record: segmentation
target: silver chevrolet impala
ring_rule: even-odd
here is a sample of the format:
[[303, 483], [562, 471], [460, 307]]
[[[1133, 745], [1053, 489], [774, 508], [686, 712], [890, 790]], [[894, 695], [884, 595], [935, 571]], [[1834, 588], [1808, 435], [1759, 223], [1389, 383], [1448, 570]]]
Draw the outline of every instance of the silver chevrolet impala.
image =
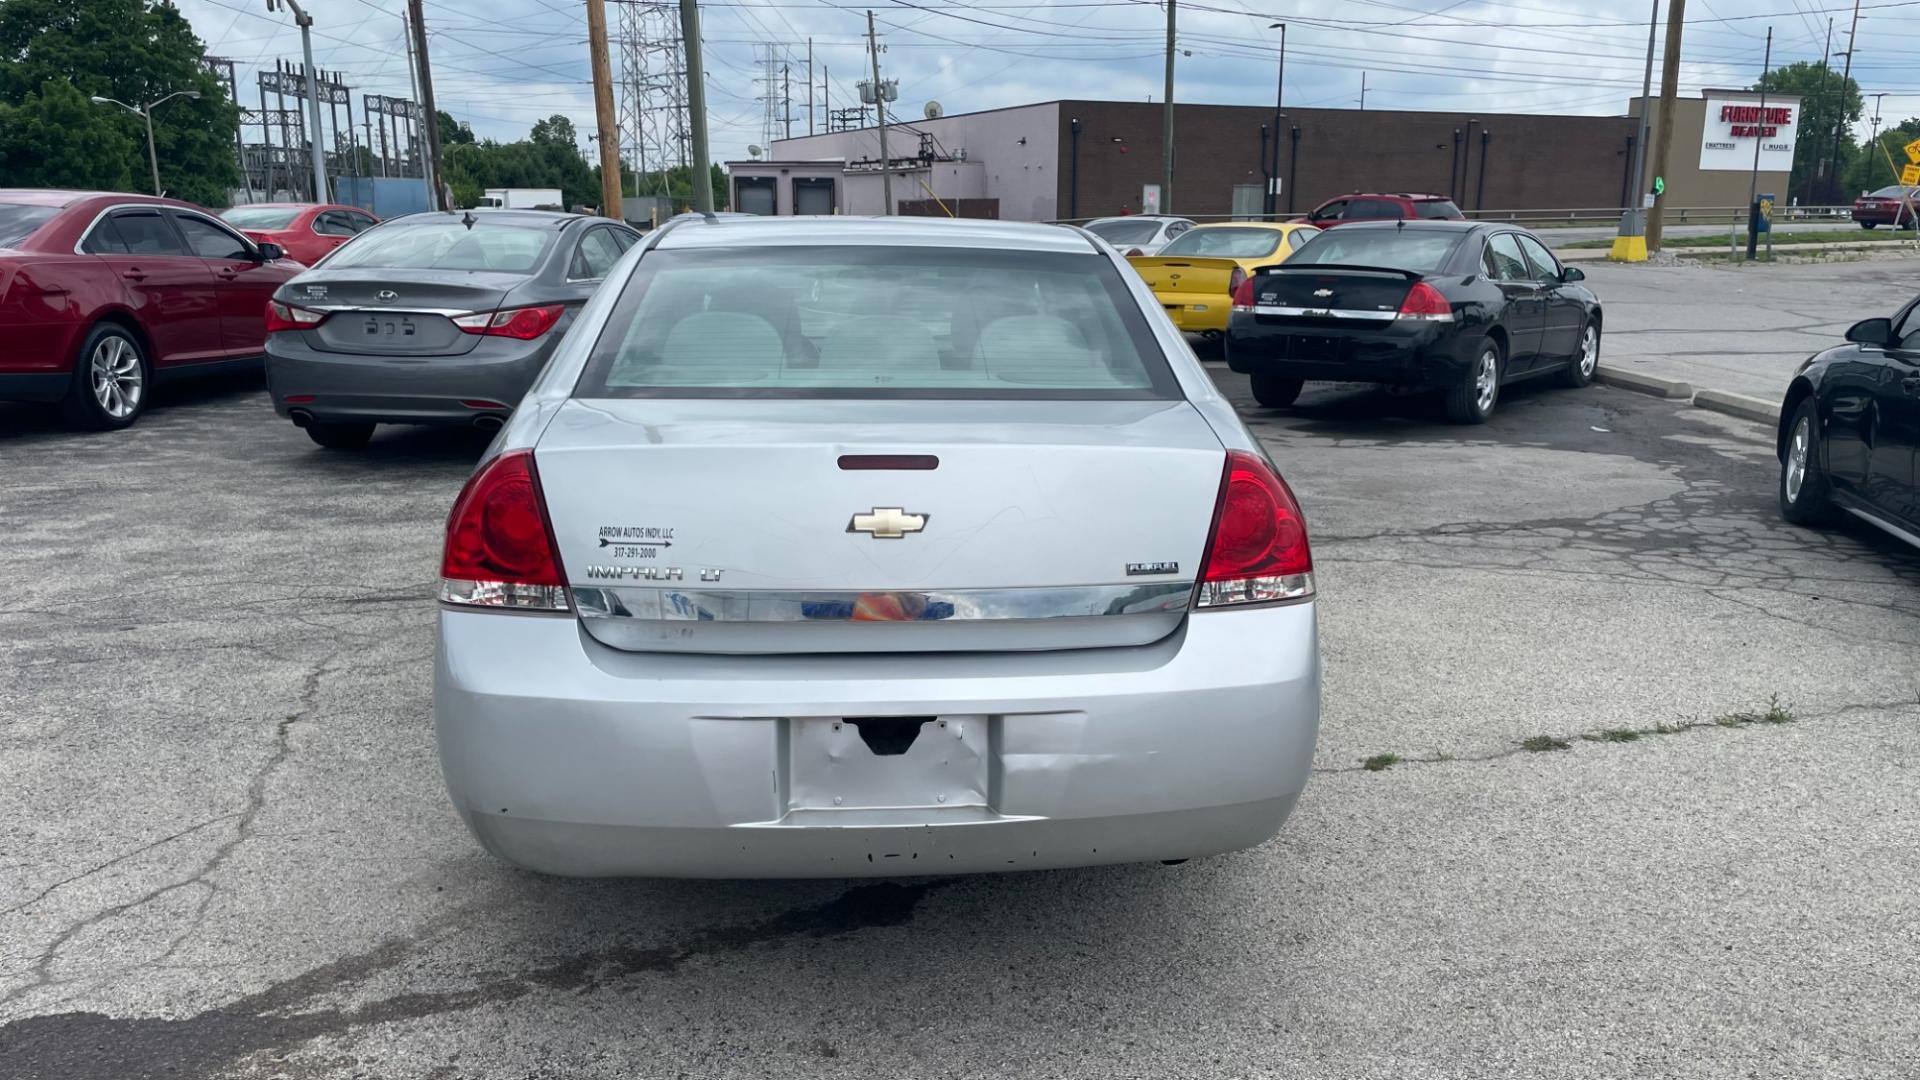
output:
[[554, 874], [755, 877], [918, 875], [1184, 859], [1255, 846], [1275, 834], [1307, 783], [1321, 710], [1315, 591], [1304, 517], [1290, 490], [1137, 276], [1105, 245], [1074, 229], [949, 219], [681, 218], [621, 258], [464, 488], [449, 517], [442, 566], [434, 711], [444, 774], [455, 806], [486, 849], [518, 865]]

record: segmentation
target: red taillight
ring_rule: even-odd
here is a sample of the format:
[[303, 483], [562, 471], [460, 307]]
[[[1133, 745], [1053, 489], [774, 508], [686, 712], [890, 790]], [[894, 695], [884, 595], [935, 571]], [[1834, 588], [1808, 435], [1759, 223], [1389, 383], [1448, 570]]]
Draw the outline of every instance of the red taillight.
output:
[[558, 322], [565, 309], [563, 305], [556, 304], [478, 313], [452, 318], [453, 323], [466, 333], [488, 336], [498, 336], [530, 341], [544, 334]]
[[1255, 305], [1255, 294], [1254, 281], [1251, 277], [1247, 277], [1234, 288], [1232, 295], [1232, 311], [1253, 312]]
[[498, 456], [467, 482], [449, 517], [443, 553], [441, 595], [442, 602], [473, 606], [562, 611], [568, 610], [563, 573], [530, 450], [514, 450]]
[[311, 329], [326, 318], [326, 313], [300, 308], [270, 300], [266, 306], [265, 327], [267, 333], [286, 331]]
[[1313, 594], [1312, 561], [1304, 518], [1290, 490], [1263, 458], [1253, 452], [1229, 451], [1195, 606], [1205, 608], [1296, 599]]
[[1435, 288], [1425, 281], [1415, 282], [1406, 295], [1396, 317], [1402, 319], [1413, 319], [1450, 322], [1454, 317], [1450, 302]]

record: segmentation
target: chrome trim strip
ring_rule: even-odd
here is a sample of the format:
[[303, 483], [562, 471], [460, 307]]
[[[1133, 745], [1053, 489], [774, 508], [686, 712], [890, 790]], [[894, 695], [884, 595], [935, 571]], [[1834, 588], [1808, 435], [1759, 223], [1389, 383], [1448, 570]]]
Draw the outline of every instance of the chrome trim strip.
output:
[[1256, 304], [1253, 308], [1254, 314], [1291, 317], [1308, 317], [1384, 321], [1391, 321], [1396, 318], [1397, 311], [1369, 311], [1354, 309], [1328, 309]]
[[296, 301], [281, 301], [294, 307], [331, 314], [347, 312], [362, 313], [373, 315], [394, 314], [423, 315], [437, 315], [452, 318], [466, 316], [481, 313], [476, 311], [464, 309], [431, 309], [376, 307], [370, 307], [362, 305], [330, 305], [303, 303]]
[[1882, 519], [1876, 512], [1840, 504], [1840, 508], [1855, 517], [1915, 547], [1920, 549], [1920, 537], [1889, 521]]
[[574, 586], [571, 591], [576, 610], [582, 618], [769, 623], [887, 621], [962, 621], [1102, 617], [1186, 611], [1196, 583], [1187, 580], [1075, 587], [924, 591], [812, 591], [790, 590], [744, 591], [642, 587]]

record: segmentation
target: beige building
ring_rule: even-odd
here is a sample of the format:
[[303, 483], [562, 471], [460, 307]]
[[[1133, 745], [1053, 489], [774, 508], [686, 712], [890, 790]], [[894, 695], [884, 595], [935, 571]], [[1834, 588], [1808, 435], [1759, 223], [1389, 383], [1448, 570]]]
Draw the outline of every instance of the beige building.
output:
[[[1665, 177], [1665, 206], [1671, 211], [1679, 209], [1745, 207], [1751, 186], [1756, 194], [1773, 194], [1785, 204], [1796, 139], [1815, 135], [1798, 131], [1802, 100], [1795, 96], [1765, 95], [1750, 91], [1708, 89], [1695, 98], [1682, 98], [1675, 101], [1673, 135]], [[1650, 114], [1650, 132], [1657, 134], [1661, 108], [1656, 96]], [[1629, 113], [1637, 118], [1642, 100], [1637, 96], [1630, 101]], [[1650, 184], [1653, 170], [1650, 156], [1647, 171]]]

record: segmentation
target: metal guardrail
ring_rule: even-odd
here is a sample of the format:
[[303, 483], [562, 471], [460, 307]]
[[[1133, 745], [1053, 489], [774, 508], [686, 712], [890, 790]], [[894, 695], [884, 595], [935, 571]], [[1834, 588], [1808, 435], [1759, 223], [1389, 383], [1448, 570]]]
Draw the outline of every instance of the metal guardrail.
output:
[[[1616, 224], [1626, 211], [1623, 207], [1586, 208], [1497, 209], [1462, 211], [1467, 219], [1479, 221], [1496, 221], [1538, 228], [1577, 226], [1599, 226]], [[1717, 207], [1665, 207], [1662, 215], [1666, 224], [1745, 224], [1749, 208], [1743, 206]], [[1846, 220], [1851, 216], [1852, 204], [1812, 206], [1774, 206], [1773, 217], [1774, 222]], [[1135, 216], [1172, 216], [1200, 223], [1239, 221], [1304, 221], [1305, 212], [1272, 214], [1188, 214]], [[1082, 217], [1070, 219], [1053, 219], [1052, 224], [1083, 224], [1101, 217]]]

